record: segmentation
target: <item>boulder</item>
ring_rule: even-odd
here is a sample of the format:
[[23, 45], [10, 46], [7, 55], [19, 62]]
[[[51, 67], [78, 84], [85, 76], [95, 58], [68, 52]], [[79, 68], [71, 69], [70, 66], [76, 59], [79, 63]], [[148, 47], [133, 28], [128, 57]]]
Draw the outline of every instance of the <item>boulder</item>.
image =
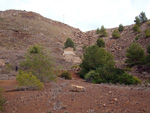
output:
[[85, 92], [86, 90], [86, 88], [82, 86], [75, 85], [71, 85], [71, 91], [78, 92]]

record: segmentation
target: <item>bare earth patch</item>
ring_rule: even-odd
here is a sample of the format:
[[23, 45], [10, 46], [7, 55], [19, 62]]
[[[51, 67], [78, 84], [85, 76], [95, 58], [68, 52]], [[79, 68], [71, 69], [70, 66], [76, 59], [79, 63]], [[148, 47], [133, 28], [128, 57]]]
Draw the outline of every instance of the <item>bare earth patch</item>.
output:
[[[73, 75], [74, 79], [72, 80], [66, 80], [59, 78], [57, 82], [55, 84], [54, 82], [45, 84], [45, 86], [44, 90], [28, 91], [9, 91], [17, 88], [17, 82], [14, 80], [6, 80], [0, 81], [0, 86], [4, 88], [5, 92], [3, 94], [7, 101], [5, 105], [5, 109], [4, 113], [139, 113], [146, 113], [150, 112], [150, 88], [141, 87], [137, 86], [124, 86], [108, 84], [93, 84], [85, 82], [84, 80], [79, 78], [78, 75], [75, 74]], [[85, 92], [74, 92], [70, 89], [72, 84], [82, 86], [87, 89], [86, 90]]]

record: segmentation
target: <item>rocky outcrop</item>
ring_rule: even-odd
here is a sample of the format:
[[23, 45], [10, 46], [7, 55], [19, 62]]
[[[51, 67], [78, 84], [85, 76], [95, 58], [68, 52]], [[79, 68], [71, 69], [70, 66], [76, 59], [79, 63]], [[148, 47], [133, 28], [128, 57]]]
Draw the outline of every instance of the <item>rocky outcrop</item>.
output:
[[64, 59], [66, 62], [70, 62], [74, 64], [80, 64], [81, 63], [81, 59], [76, 55], [73, 49], [74, 48], [69, 48], [71, 47], [64, 49], [64, 51], [63, 55]]
[[5, 60], [1, 59], [0, 60], [0, 67], [4, 67], [5, 65]]

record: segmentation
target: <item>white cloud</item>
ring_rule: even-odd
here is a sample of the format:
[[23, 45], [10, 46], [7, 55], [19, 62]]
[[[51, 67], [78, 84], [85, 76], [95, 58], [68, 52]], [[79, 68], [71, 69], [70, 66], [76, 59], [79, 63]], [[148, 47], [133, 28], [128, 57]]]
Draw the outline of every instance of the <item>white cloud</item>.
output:
[[44, 16], [54, 20], [61, 21], [62, 23], [63, 19], [63, 15], [65, 15], [64, 19], [65, 23], [77, 28], [79, 28], [84, 31], [96, 29], [97, 28], [102, 26], [100, 25], [103, 25], [107, 28], [116, 27], [121, 23], [124, 25], [134, 24], [133, 23], [135, 16], [139, 15], [140, 12], [143, 11], [146, 13], [147, 17], [150, 17], [150, 0], [1, 0], [0, 3], [1, 10], [12, 9], [19, 9], [23, 10], [32, 11], [39, 13]]

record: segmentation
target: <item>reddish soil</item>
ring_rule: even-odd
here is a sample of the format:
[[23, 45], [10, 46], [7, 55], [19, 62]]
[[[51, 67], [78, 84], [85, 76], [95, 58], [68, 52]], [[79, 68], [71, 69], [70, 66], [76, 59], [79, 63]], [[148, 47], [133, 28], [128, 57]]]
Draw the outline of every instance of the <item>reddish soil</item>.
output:
[[[9, 91], [17, 88], [17, 82], [14, 80], [1, 80], [0, 83], [0, 87], [4, 88], [5, 92], [3, 93], [4, 99], [5, 97], [7, 101], [5, 104], [5, 109], [4, 113], [150, 113], [150, 88], [143, 87], [139, 86], [125, 86], [121, 85], [103, 84], [94, 84], [88, 83], [78, 77], [78, 75], [74, 74], [73, 75], [74, 80], [66, 80], [59, 78], [57, 82], [53, 83], [55, 82], [45, 84], [45, 86], [43, 90], [30, 91]], [[86, 92], [75, 92], [71, 91], [71, 85], [73, 84], [82, 86], [86, 88]]]

